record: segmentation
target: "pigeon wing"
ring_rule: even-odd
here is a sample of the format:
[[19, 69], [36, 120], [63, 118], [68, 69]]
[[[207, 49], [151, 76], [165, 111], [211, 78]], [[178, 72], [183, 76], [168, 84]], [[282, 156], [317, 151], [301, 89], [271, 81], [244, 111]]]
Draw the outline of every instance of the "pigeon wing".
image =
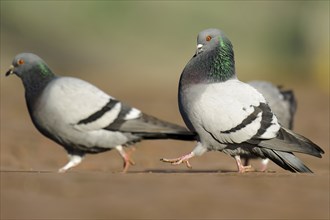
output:
[[224, 83], [209, 84], [196, 104], [195, 109], [204, 110], [200, 115], [204, 116], [200, 120], [201, 127], [215, 139], [221, 143], [241, 143], [255, 138], [264, 139], [274, 138], [280, 128], [276, 116], [272, 113], [263, 96], [252, 87], [237, 80], [231, 80]]

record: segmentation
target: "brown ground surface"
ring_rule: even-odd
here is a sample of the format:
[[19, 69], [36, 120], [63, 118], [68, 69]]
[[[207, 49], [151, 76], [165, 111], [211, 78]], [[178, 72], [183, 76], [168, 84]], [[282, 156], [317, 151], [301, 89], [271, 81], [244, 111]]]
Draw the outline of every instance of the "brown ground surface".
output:
[[[117, 153], [113, 151], [96, 155], [88, 155], [81, 165], [64, 174], [59, 174], [55, 171], [66, 162], [66, 154], [62, 148], [40, 135], [33, 126], [28, 116], [23, 97], [23, 90], [18, 79], [1, 79], [1, 219], [112, 219], [272, 219], [329, 219], [329, 96], [315, 88], [308, 88], [300, 86], [294, 87], [299, 103], [295, 126], [296, 131], [307, 136], [321, 146], [327, 152], [322, 159], [304, 155], [298, 155], [316, 174], [311, 175], [289, 173], [271, 163], [269, 168], [270, 172], [258, 173], [237, 174], [234, 160], [221, 153], [211, 152], [192, 160], [193, 169], [189, 170], [183, 166], [175, 167], [159, 162], [160, 157], [174, 157], [190, 151], [195, 143], [172, 141], [148, 141], [137, 144], [137, 149], [133, 155], [136, 165], [126, 174], [120, 174], [122, 162]], [[113, 92], [120, 94], [119, 98], [151, 114], [167, 120], [181, 122], [176, 105], [176, 84], [165, 96], [160, 90], [153, 94], [138, 92], [121, 94], [119, 89]], [[108, 88], [100, 82], [93, 81], [103, 88]], [[157, 96], [163, 97], [160, 101]]]

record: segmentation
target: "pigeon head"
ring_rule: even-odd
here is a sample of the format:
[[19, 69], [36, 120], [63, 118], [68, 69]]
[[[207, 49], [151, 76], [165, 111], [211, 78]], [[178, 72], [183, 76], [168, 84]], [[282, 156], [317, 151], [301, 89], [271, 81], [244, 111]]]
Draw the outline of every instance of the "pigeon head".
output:
[[17, 55], [14, 59], [10, 68], [6, 73], [6, 77], [7, 76], [14, 74], [21, 78], [27, 93], [36, 92], [42, 90], [55, 76], [53, 72], [49, 68], [47, 65], [41, 58], [34, 54], [30, 53], [22, 53]]
[[198, 68], [200, 73], [205, 80], [210, 83], [215, 82], [222, 82], [235, 77], [235, 65], [233, 47], [230, 41], [223, 32], [217, 29], [212, 28], [201, 31], [198, 35], [197, 40], [197, 48], [196, 53], [191, 61], [200, 65]]
[[197, 37], [197, 48], [196, 55], [204, 51], [206, 51], [211, 50], [211, 49], [216, 47], [219, 42], [219, 38], [222, 34], [222, 32], [220, 30], [211, 28], [213, 29], [207, 29], [200, 32]]
[[21, 78], [36, 77], [44, 78], [49, 76], [53, 74], [47, 65], [41, 58], [34, 54], [30, 53], [22, 53], [17, 55], [14, 59], [10, 68], [6, 73], [6, 77], [12, 74], [15, 74]]

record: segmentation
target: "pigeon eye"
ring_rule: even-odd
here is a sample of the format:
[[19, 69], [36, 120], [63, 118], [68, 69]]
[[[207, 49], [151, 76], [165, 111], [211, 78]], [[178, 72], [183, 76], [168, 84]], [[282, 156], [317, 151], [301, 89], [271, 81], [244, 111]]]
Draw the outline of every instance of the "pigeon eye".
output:
[[21, 65], [25, 63], [23, 59], [19, 59], [17, 62], [18, 65]]
[[208, 35], [206, 38], [206, 41], [210, 41], [212, 38], [212, 37]]

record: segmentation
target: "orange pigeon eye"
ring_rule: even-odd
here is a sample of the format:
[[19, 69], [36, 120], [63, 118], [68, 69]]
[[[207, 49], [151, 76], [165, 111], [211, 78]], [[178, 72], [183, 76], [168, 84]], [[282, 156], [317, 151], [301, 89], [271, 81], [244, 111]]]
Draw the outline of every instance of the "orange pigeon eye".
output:
[[213, 38], [211, 36], [207, 36], [206, 39], [206, 41], [209, 41]]
[[20, 65], [24, 64], [24, 60], [23, 59], [19, 59], [17, 62], [18, 65]]

